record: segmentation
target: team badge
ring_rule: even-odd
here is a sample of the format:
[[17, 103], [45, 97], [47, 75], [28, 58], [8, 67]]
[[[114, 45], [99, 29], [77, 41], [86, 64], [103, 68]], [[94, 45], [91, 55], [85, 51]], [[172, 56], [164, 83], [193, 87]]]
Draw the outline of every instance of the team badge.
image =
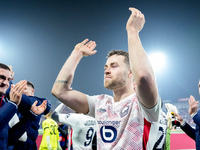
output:
[[120, 114], [121, 118], [122, 118], [127, 115], [129, 110], [129, 106], [128, 106], [124, 107], [124, 108], [121, 112]]

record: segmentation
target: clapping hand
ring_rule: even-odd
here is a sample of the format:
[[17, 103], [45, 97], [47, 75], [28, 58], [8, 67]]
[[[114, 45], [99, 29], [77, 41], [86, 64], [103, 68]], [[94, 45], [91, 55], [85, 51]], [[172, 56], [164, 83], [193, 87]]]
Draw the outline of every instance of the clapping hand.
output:
[[47, 100], [44, 100], [42, 104], [38, 106], [35, 105], [39, 102], [36, 100], [33, 104], [31, 108], [31, 109], [35, 114], [39, 115], [44, 112], [47, 106]]

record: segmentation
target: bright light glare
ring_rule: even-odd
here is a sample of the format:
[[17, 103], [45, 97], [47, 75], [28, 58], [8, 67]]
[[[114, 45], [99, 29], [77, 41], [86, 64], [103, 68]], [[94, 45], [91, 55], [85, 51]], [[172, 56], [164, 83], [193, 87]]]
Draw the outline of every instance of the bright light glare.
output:
[[2, 57], [3, 53], [2, 47], [0, 42], [0, 53], [2, 58], [3, 56]]
[[152, 65], [153, 69], [155, 72], [159, 72], [163, 70], [165, 68], [166, 64], [166, 58], [164, 54], [160, 52], [153, 52], [155, 53], [151, 53], [149, 56], [150, 61]]
[[0, 41], [0, 56], [1, 54], [0, 59], [2, 62], [4, 58], [5, 60], [5, 57], [3, 57], [7, 54], [6, 53], [3, 49], [3, 47]]

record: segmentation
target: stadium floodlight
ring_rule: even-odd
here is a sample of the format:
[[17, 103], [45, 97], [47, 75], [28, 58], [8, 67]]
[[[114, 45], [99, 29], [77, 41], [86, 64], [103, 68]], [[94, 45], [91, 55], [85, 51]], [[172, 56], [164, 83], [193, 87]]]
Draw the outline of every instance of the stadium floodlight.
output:
[[166, 65], [166, 55], [165, 57], [164, 53], [160, 52], [154, 52], [150, 54], [149, 53], [149, 58], [153, 68], [154, 72], [156, 73], [160, 72], [165, 69]]

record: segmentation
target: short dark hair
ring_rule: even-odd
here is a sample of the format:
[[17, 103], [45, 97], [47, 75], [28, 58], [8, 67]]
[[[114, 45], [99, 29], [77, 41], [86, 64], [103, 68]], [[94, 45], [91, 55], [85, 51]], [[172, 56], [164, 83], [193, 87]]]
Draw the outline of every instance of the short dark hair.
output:
[[119, 55], [124, 56], [124, 60], [125, 64], [129, 67], [127, 68], [130, 68], [129, 55], [129, 53], [125, 51], [119, 50], [113, 50], [109, 52], [107, 56], [107, 58], [108, 58], [114, 55]]
[[9, 67], [9, 66], [6, 65], [2, 63], [0, 63], [0, 68], [3, 69], [11, 71]]
[[27, 86], [31, 86], [34, 90], [34, 86], [32, 82], [28, 81], [27, 82]]

